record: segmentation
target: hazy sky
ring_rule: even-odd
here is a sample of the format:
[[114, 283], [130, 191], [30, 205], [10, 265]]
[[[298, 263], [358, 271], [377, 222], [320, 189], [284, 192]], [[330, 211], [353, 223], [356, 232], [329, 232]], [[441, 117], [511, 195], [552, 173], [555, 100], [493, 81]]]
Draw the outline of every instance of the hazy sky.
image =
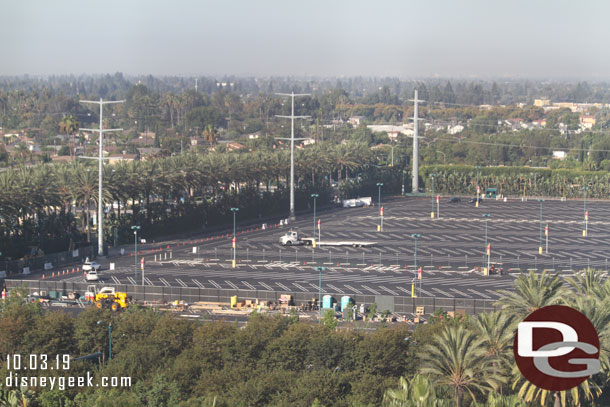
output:
[[119, 0], [0, 0], [0, 75], [108, 73], [171, 75], [222, 75], [226, 74], [268, 76], [273, 75], [443, 77], [510, 77], [610, 79], [610, 53], [606, 42], [610, 39], [610, 1], [471, 0], [391, 0], [386, 1], [280, 0]]

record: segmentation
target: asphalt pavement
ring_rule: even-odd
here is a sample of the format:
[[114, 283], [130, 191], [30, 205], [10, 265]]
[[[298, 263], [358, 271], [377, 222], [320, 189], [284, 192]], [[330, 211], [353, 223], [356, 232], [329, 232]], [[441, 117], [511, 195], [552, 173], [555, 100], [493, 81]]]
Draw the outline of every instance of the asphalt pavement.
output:
[[[102, 261], [101, 283], [126, 284], [141, 283], [140, 259], [144, 257], [144, 284], [158, 286], [270, 290], [294, 292], [317, 292], [322, 273], [321, 292], [338, 295], [355, 294], [410, 296], [414, 288], [419, 297], [498, 299], [500, 290], [511, 290], [518, 275], [529, 270], [557, 272], [565, 276], [573, 275], [584, 268], [593, 267], [607, 271], [610, 237], [610, 202], [587, 201], [588, 220], [586, 225], [584, 201], [545, 200], [542, 204], [542, 223], [540, 219], [541, 202], [534, 200], [484, 200], [478, 209], [465, 198], [457, 203], [448, 203], [448, 196], [440, 199], [439, 212], [433, 198], [396, 198], [384, 203], [383, 231], [378, 231], [380, 220], [379, 207], [337, 209], [320, 213], [322, 240], [365, 240], [377, 242], [373, 247], [337, 247], [281, 246], [278, 242], [280, 235], [293, 228], [304, 236], [311, 236], [314, 230], [313, 214], [303, 215], [295, 222], [288, 225], [269, 225], [263, 230], [262, 225], [239, 230], [236, 241], [236, 268], [232, 267], [232, 230], [210, 235], [204, 234], [185, 240], [139, 245], [138, 272], [136, 276], [132, 246], [126, 246], [124, 255]], [[67, 275], [63, 269], [45, 270], [45, 278], [83, 281], [83, 275], [70, 270]], [[487, 265], [486, 240], [491, 246], [490, 262], [508, 274], [484, 276], [482, 268]], [[419, 234], [416, 256], [413, 234]], [[416, 266], [422, 269], [422, 280], [417, 279]], [[547, 249], [545, 230], [547, 224], [549, 228]], [[40, 272], [27, 278], [43, 278]], [[321, 266], [327, 269], [321, 273], [314, 268]], [[585, 226], [588, 236], [582, 237]], [[111, 261], [115, 269], [109, 270]], [[538, 254], [541, 245], [544, 253]]]

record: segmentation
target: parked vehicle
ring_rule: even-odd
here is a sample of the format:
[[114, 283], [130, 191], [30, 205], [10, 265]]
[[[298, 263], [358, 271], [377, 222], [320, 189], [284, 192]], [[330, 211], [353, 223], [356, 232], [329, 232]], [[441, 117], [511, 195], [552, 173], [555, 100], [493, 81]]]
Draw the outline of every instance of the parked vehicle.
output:
[[95, 271], [99, 271], [99, 270], [101, 267], [102, 266], [98, 263], [94, 261], [90, 261], [87, 257], [82, 267], [82, 270], [86, 272], [93, 270]]
[[448, 203], [458, 203], [460, 202], [460, 198], [456, 197], [451, 197], [448, 201]]
[[369, 206], [372, 204], [372, 198], [370, 197], [363, 197], [365, 198], [346, 199], [342, 201], [343, 207], [345, 208]]
[[315, 240], [315, 245], [320, 246], [341, 246], [364, 247], [376, 245], [376, 242], [351, 240], [318, 240], [312, 237], [301, 237], [297, 231], [292, 230], [281, 236], [279, 241], [283, 246], [302, 245], [313, 245]]
[[85, 273], [85, 279], [87, 282], [94, 281], [96, 282], [99, 281], [99, 277], [96, 270], [91, 270]]

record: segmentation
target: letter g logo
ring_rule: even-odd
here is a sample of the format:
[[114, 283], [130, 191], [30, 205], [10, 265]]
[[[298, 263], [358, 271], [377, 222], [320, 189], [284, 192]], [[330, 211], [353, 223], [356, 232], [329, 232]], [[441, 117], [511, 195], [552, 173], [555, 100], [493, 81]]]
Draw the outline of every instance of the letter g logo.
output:
[[535, 311], [522, 322], [518, 326], [514, 342], [514, 351], [516, 363], [524, 376], [535, 385], [546, 390], [557, 391], [567, 390], [580, 384], [590, 376], [600, 371], [599, 352], [599, 340], [595, 329], [589, 320], [581, 313], [569, 307], [561, 306], [548, 306]]

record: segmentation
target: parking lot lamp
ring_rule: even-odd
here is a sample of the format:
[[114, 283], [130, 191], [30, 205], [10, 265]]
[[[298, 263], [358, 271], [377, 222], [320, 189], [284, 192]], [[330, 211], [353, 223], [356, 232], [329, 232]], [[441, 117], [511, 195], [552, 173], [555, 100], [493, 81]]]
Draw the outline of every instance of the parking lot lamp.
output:
[[430, 174], [430, 175], [432, 183], [432, 191], [431, 210], [431, 217], [433, 220], [435, 216], [434, 214], [434, 210], [435, 190], [435, 180], [436, 174], [434, 173]]
[[420, 281], [420, 292], [421, 290], [421, 279], [418, 274], [417, 261], [417, 241], [422, 235], [418, 233], [415, 233], [410, 236], [414, 238], [414, 264], [415, 272], [418, 277], [417, 277]]
[[318, 303], [319, 323], [321, 323], [321, 319], [322, 301], [321, 291], [322, 283], [322, 271], [326, 271], [326, 267], [321, 266], [317, 266], [314, 270], [319, 272], [319, 294]]
[[[112, 324], [110, 321], [108, 324], [109, 348], [109, 352], [108, 353], [109, 357], [109, 361], [111, 361], [112, 357], [112, 341], [111, 336], [112, 328]], [[96, 322], [98, 323], [96, 324], [100, 325], [104, 323], [104, 321], [100, 320]]]
[[315, 238], [316, 232], [315, 234], [316, 226], [316, 200], [319, 196], [319, 194], [311, 194], [311, 198], [312, 197], [314, 201], [313, 206], [313, 233], [312, 238], [314, 239], [313, 242], [314, 248], [315, 246]]
[[378, 202], [380, 217], [380, 223], [378, 227], [378, 231], [383, 231], [383, 210], [381, 206], [381, 189], [384, 184], [382, 183], [378, 183], [376, 184], [378, 187]]
[[490, 248], [488, 244], [488, 221], [491, 216], [491, 214], [487, 213], [482, 215], [485, 217], [485, 250], [487, 257], [487, 271], [483, 273], [488, 276], [490, 265], [490, 256], [491, 252]]
[[481, 166], [475, 166], [475, 167], [477, 171], [476, 187], [477, 193], [477, 199], [475, 205], [478, 209], [479, 206], [480, 190], [479, 182], [479, 178], [480, 170]]
[[587, 193], [588, 188], [590, 187], [586, 186], [582, 188], [584, 192], [584, 225], [583, 234], [582, 232], [583, 237], [587, 237], [588, 229], [588, 213], [586, 205]]
[[236, 268], [236, 214], [238, 210], [239, 212], [239, 208], [233, 207], [229, 209], [233, 212], [233, 234], [232, 245], [233, 253], [232, 268]]
[[134, 279], [135, 284], [137, 284], [138, 276], [138, 260], [137, 256], [138, 256], [137, 246], [137, 242], [138, 238], [137, 239], [138, 230], [140, 230], [140, 226], [132, 226], [131, 228], [134, 232], [134, 268], [135, 276], [134, 274], [135, 280]]
[[539, 249], [538, 251], [540, 256], [543, 252], [542, 241], [542, 218], [543, 204], [544, 200], [542, 199], [537, 199], [540, 204], [539, 229]]

